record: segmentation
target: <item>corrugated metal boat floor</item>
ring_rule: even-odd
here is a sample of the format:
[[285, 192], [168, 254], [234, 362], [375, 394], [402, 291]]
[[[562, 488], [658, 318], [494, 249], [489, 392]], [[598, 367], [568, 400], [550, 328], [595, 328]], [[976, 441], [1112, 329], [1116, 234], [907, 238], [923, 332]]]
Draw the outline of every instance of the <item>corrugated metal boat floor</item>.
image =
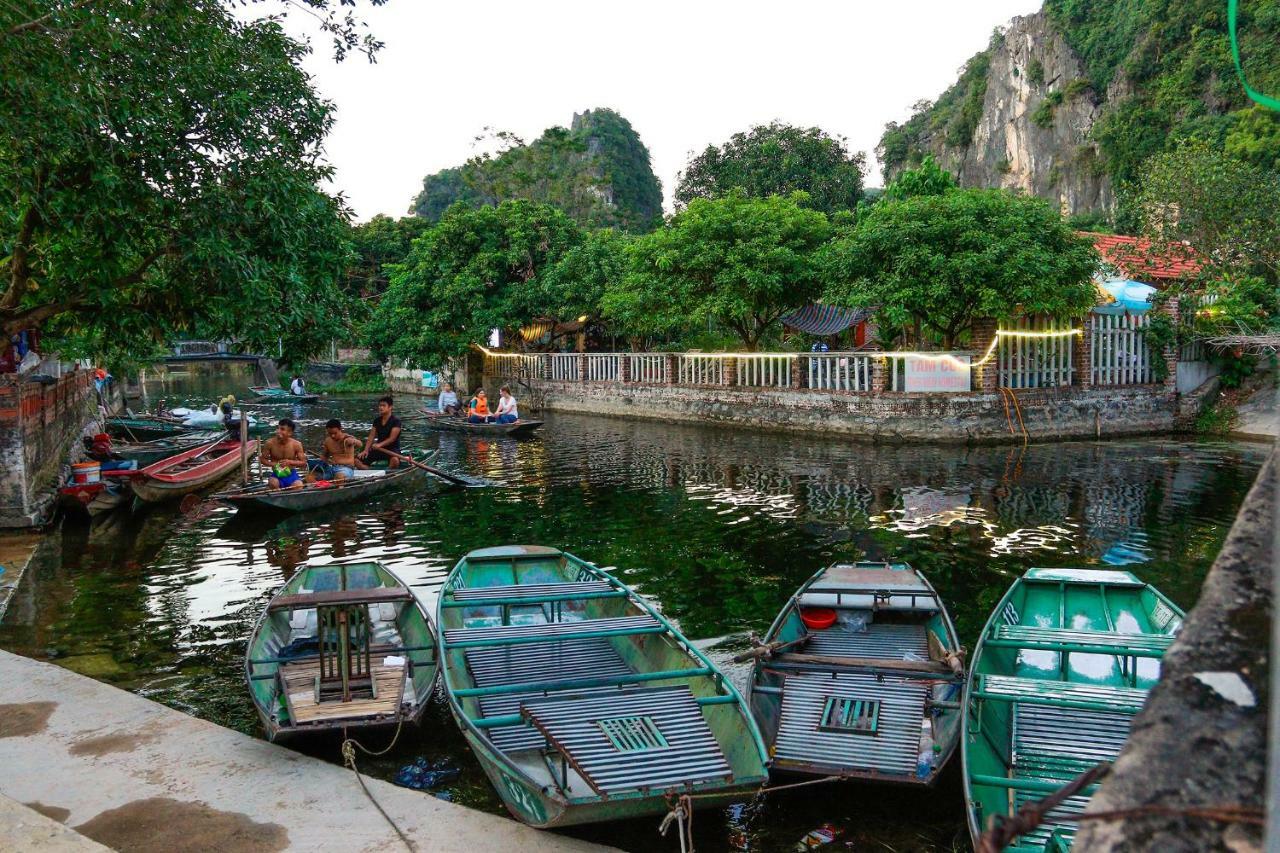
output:
[[804, 653], [828, 656], [864, 658], [889, 658], [902, 660], [907, 651], [928, 659], [928, 646], [925, 625], [872, 624], [862, 632], [851, 632], [837, 627], [812, 632], [808, 642], [803, 649]]
[[[841, 673], [837, 675], [788, 675], [784, 682], [780, 724], [774, 746], [775, 759], [838, 768], [872, 769], [889, 774], [913, 774], [916, 768], [927, 687], [918, 682], [853, 673]], [[877, 731], [873, 734], [819, 730], [827, 700], [831, 697], [880, 702]]]

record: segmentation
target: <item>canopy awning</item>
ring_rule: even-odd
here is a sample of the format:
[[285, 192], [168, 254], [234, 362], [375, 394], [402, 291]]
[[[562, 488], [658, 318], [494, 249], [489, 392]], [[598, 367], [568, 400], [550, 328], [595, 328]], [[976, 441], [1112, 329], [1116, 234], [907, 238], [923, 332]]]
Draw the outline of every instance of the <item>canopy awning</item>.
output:
[[1108, 279], [1098, 284], [1099, 294], [1110, 298], [1110, 302], [1095, 307], [1092, 313], [1107, 314], [1139, 313], [1149, 311], [1152, 307], [1151, 300], [1157, 289], [1153, 286], [1126, 279]]
[[818, 304], [811, 304], [781, 317], [782, 322], [787, 326], [802, 332], [819, 336], [833, 335], [866, 320], [872, 313], [869, 308], [850, 309]]

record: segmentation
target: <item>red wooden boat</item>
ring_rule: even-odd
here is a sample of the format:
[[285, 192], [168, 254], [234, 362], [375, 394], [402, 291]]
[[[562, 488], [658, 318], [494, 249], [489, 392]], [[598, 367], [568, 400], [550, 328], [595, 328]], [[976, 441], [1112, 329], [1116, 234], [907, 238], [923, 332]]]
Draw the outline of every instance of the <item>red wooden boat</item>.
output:
[[[199, 446], [159, 461], [141, 470], [129, 483], [136, 497], [145, 502], [159, 502], [177, 499], [211, 485], [234, 471], [239, 464], [241, 454], [239, 441], [234, 440], [221, 440]], [[257, 440], [249, 440], [247, 454], [255, 454], [258, 444]]]

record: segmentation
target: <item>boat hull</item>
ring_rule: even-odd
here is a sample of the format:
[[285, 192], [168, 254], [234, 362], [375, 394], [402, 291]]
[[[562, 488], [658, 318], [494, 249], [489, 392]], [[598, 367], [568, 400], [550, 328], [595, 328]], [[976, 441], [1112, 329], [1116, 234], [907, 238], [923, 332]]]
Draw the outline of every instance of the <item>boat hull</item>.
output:
[[432, 429], [481, 435], [515, 437], [532, 435], [543, 425], [543, 421], [522, 419], [510, 424], [489, 423], [485, 424], [471, 423], [463, 419], [445, 415], [432, 414], [428, 412], [425, 417], [425, 424]]
[[274, 389], [261, 386], [251, 386], [250, 390], [259, 395], [259, 402], [274, 402], [308, 404], [319, 402], [319, 395], [312, 394], [298, 395], [286, 392], [282, 389]]
[[[240, 448], [237, 443], [223, 442], [222, 449], [213, 451], [218, 455], [189, 473], [177, 474], [166, 474], [162, 462], [145, 469], [128, 482], [133, 493], [139, 500], [150, 503], [156, 503], [176, 500], [212, 485], [231, 474], [240, 465]], [[251, 457], [257, 450], [257, 441], [250, 441], [247, 453]]]
[[[323, 508], [366, 498], [422, 479], [428, 473], [414, 466], [404, 466], [381, 477], [349, 481], [344, 484], [321, 489], [310, 485], [303, 489], [232, 492], [215, 495], [219, 500], [245, 513], [294, 513]], [[435, 457], [433, 452], [420, 461], [428, 463]]]
[[84, 515], [93, 518], [115, 509], [127, 503], [131, 497], [130, 491], [123, 483], [114, 491], [107, 488], [105, 483], [82, 486], [71, 486], [60, 489], [59, 502], [62, 507], [71, 513]]

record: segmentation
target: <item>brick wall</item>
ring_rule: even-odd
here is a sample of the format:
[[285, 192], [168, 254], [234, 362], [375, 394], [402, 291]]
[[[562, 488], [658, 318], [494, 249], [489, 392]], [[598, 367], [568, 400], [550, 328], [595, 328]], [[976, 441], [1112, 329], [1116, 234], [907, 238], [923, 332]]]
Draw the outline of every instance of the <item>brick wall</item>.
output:
[[[966, 443], [1020, 441], [1024, 438], [1016, 417], [1008, 418], [1000, 393], [937, 394], [899, 393], [834, 393], [812, 390], [782, 390], [603, 383], [573, 383], [538, 380], [522, 384], [522, 407], [684, 421], [729, 423], [762, 428], [837, 434], [870, 441], [893, 442], [921, 441]], [[1094, 437], [1166, 432], [1175, 430], [1176, 397], [1158, 386], [1080, 389], [1071, 387], [1018, 390], [1015, 395], [1030, 439]], [[498, 383], [486, 376], [486, 386]]]
[[14, 374], [0, 375], [0, 527], [26, 527], [40, 524], [48, 520], [63, 467], [78, 442], [85, 424], [95, 414], [96, 406], [91, 374], [82, 370], [68, 374], [49, 385], [29, 381], [23, 382]]

